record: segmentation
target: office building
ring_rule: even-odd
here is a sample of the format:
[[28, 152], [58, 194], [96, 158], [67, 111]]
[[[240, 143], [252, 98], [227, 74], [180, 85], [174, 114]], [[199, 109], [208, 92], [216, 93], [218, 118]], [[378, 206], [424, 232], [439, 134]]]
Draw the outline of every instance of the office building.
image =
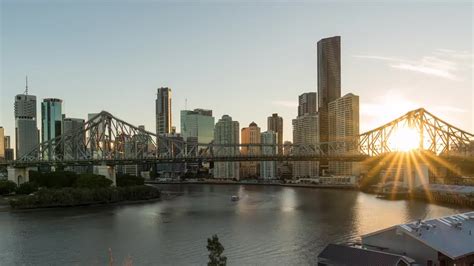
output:
[[205, 144], [211, 143], [213, 139], [215, 118], [212, 115], [212, 110], [198, 109], [194, 109], [193, 111], [187, 110], [181, 110], [181, 133], [182, 137], [186, 140], [190, 137], [196, 137], [198, 143]]
[[[260, 144], [261, 140], [261, 130], [254, 121], [247, 127], [241, 129], [241, 145], [252, 144]], [[259, 178], [259, 162], [255, 161], [249, 161], [247, 162], [241, 162], [241, 171], [240, 178]], [[260, 147], [254, 146], [241, 146], [241, 155], [246, 156], [255, 156], [260, 155], [261, 151]]]
[[[328, 107], [329, 129], [329, 142], [345, 143], [342, 145], [337, 145], [337, 149], [329, 151], [332, 154], [349, 154], [357, 152], [357, 142], [359, 134], [359, 96], [350, 93], [329, 103]], [[329, 173], [335, 175], [360, 175], [360, 163], [356, 162], [330, 161], [329, 164]]]
[[171, 89], [166, 87], [162, 87], [157, 89], [157, 97], [155, 102], [156, 110], [156, 134], [167, 134], [172, 133], [172, 111], [171, 107], [172, 107], [171, 103], [172, 93]]
[[[292, 121], [293, 127], [293, 147], [292, 154], [298, 156], [298, 155], [303, 156], [314, 155], [317, 150], [316, 148], [319, 144], [319, 117], [316, 111], [316, 103], [311, 99], [316, 99], [316, 93], [305, 93], [299, 96], [300, 104], [298, 107], [298, 117]], [[319, 162], [315, 161], [295, 161], [293, 164], [293, 177], [298, 178], [313, 178], [319, 176]]]
[[317, 95], [314, 91], [309, 93], [304, 93], [299, 96], [298, 107], [298, 116], [302, 116], [306, 114], [313, 115], [317, 113]]
[[[169, 134], [160, 134], [161, 138], [159, 139], [158, 146], [159, 151], [161, 155], [159, 156], [168, 156], [175, 157], [185, 149], [185, 143], [183, 137], [179, 134], [167, 133]], [[171, 178], [176, 179], [183, 175], [184, 175], [186, 167], [185, 163], [160, 163], [156, 165], [157, 173], [160, 178]]]
[[41, 104], [42, 127], [41, 128], [41, 142], [53, 141], [52, 142], [48, 149], [41, 151], [45, 159], [46, 158], [55, 158], [62, 153], [61, 148], [55, 144], [55, 139], [62, 134], [62, 100], [54, 98], [48, 98], [43, 100]]
[[25, 94], [20, 94], [15, 96], [14, 108], [15, 124], [15, 141], [16, 159], [20, 159], [24, 156], [28, 155], [32, 157], [37, 157], [38, 155], [37, 151], [33, 151], [39, 143], [39, 137], [36, 118], [37, 120], [36, 103], [36, 96]]
[[[233, 121], [231, 117], [227, 115], [223, 115], [221, 119], [219, 119], [215, 126], [214, 133], [214, 142], [216, 145], [223, 144], [239, 144], [239, 124], [237, 121]], [[227, 162], [215, 162], [214, 165], [213, 174], [214, 178], [221, 179], [239, 179], [239, 162], [233, 162], [229, 161]], [[224, 156], [229, 155], [233, 156], [241, 154], [238, 147], [228, 147], [222, 146], [220, 147], [216, 147], [215, 152], [215, 156]]]
[[317, 66], [318, 84], [317, 88], [318, 96], [318, 107], [320, 132], [319, 133], [321, 142], [327, 142], [329, 139], [328, 109], [329, 103], [337, 99], [341, 96], [341, 45], [340, 36], [333, 37], [322, 39], [317, 43]]
[[0, 126], [0, 161], [5, 159], [5, 133], [4, 128]]
[[63, 129], [64, 133], [63, 134], [64, 138], [63, 149], [63, 155], [65, 159], [76, 159], [80, 158], [82, 154], [85, 154], [85, 134], [84, 129], [85, 123], [84, 119], [74, 118], [63, 118]]
[[[277, 132], [272, 131], [266, 131], [261, 134], [261, 144], [270, 145], [276, 145], [274, 146], [262, 146], [262, 155], [267, 156], [273, 156], [277, 154], [278, 150], [277, 145], [276, 147], [278, 136]], [[276, 161], [264, 161], [260, 163], [260, 177], [263, 179], [277, 179], [277, 166]]]
[[279, 156], [283, 154], [283, 118], [276, 113], [273, 113], [272, 116], [268, 117], [267, 120], [267, 131], [272, 131], [276, 133], [277, 135], [278, 152]]

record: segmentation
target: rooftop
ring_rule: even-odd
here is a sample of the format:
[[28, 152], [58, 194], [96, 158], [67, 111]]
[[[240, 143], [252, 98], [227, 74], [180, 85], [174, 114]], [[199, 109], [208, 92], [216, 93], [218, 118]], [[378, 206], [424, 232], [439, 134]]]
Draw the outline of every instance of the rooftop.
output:
[[453, 215], [429, 220], [421, 220], [409, 223], [398, 225], [362, 236], [362, 238], [375, 235], [388, 230], [396, 229], [398, 234], [402, 232], [418, 240], [428, 246], [436, 250], [453, 259], [457, 259], [474, 253], [474, 212], [468, 212], [466, 213]]

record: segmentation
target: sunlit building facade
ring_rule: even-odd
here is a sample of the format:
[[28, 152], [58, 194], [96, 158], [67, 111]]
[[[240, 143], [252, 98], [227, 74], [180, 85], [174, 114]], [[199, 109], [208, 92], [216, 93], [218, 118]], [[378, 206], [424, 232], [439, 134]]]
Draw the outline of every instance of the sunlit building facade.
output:
[[[253, 122], [247, 127], [241, 129], [241, 144], [260, 144], [261, 140], [261, 130], [255, 122]], [[241, 171], [240, 178], [257, 178], [259, 175], [259, 162], [255, 161], [250, 161], [248, 162], [241, 162]], [[246, 156], [253, 156], [260, 155], [261, 151], [260, 147], [250, 147], [242, 146], [241, 151], [241, 155]]]
[[[349, 154], [357, 152], [356, 142], [359, 135], [359, 96], [349, 93], [342, 97], [330, 102], [328, 106], [329, 116], [329, 142], [345, 143], [345, 145], [338, 145], [338, 150], [331, 150], [331, 154]], [[329, 173], [336, 175], [360, 175], [360, 163], [354, 162], [330, 161], [329, 164]]]
[[[239, 144], [240, 137], [239, 130], [239, 125], [238, 121], [233, 121], [231, 117], [227, 115], [223, 115], [221, 119], [216, 123], [214, 131], [214, 144]], [[215, 162], [214, 166], [213, 173], [214, 178], [221, 179], [239, 179], [239, 162], [234, 162], [228, 161], [226, 162]], [[233, 155], [233, 156], [241, 154], [238, 147], [216, 147], [215, 154], [217, 156]]]

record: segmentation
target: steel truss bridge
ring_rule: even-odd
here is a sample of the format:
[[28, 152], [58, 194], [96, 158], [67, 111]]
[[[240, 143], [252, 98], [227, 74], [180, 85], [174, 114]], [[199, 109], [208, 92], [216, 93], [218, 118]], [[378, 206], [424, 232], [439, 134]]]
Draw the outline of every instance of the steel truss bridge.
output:
[[[390, 138], [396, 133], [398, 129], [407, 126], [416, 130], [420, 140], [419, 146], [421, 150], [429, 151], [437, 155], [459, 154], [465, 155], [472, 150], [474, 135], [459, 129], [445, 122], [423, 109], [416, 109], [380, 127], [362, 134], [353, 140], [336, 141], [314, 145], [282, 145], [286, 152], [282, 155], [277, 153], [279, 145], [273, 144], [200, 143], [183, 140], [180, 136], [167, 134], [159, 135], [145, 130], [120, 119], [105, 111], [101, 112], [85, 123], [84, 127], [74, 131], [66, 132], [55, 138], [40, 144], [27, 154], [18, 160], [1, 162], [0, 165], [7, 165], [19, 168], [42, 166], [42, 165], [59, 166], [112, 165], [126, 165], [156, 163], [187, 163], [233, 161], [362, 161], [370, 157], [392, 152], [390, 148]], [[240, 153], [245, 148], [253, 153]]]

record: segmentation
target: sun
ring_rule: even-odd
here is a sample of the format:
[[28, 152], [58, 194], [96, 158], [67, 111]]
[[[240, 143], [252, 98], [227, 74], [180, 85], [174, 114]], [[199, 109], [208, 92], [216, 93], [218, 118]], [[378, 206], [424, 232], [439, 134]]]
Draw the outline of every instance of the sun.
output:
[[389, 142], [389, 146], [392, 150], [397, 151], [406, 152], [417, 149], [419, 148], [420, 136], [415, 128], [407, 127], [399, 127], [393, 134], [390, 138]]

